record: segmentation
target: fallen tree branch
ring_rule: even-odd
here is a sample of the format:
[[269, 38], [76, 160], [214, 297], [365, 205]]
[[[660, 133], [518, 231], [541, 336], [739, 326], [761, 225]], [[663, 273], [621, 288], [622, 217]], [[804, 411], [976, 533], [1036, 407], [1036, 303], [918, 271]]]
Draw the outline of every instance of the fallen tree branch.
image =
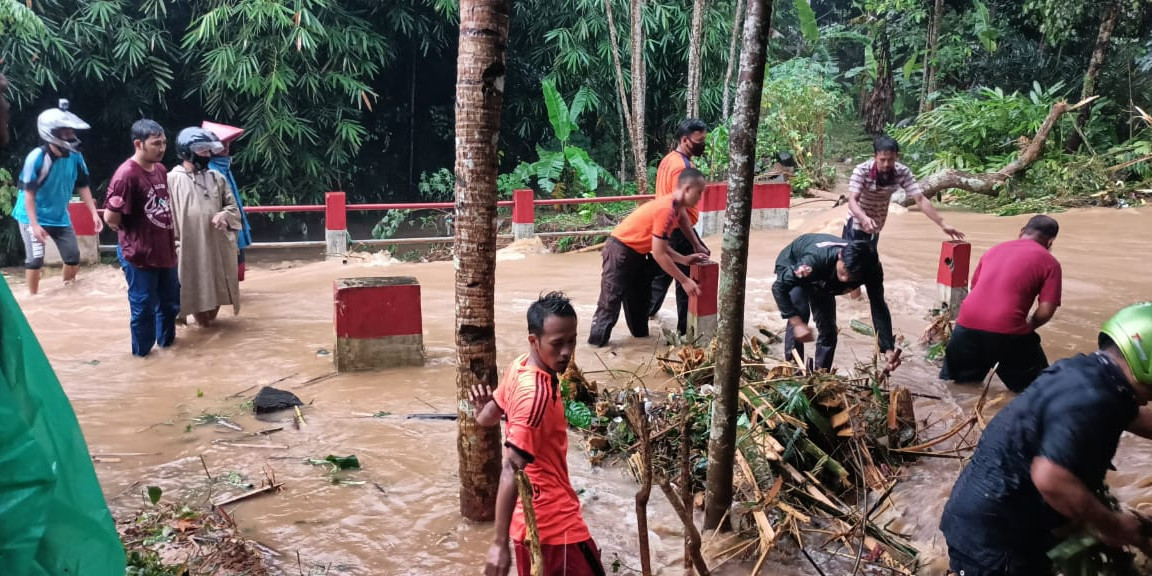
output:
[[531, 482], [524, 470], [518, 470], [515, 474], [519, 497], [521, 501], [526, 529], [526, 534], [530, 549], [531, 560], [530, 569], [531, 576], [543, 576], [543, 561], [542, 550], [538, 527], [532, 499], [532, 487]]
[[[943, 170], [930, 175], [920, 181], [920, 186], [925, 197], [931, 198], [946, 190], [955, 189], [991, 196], [998, 195], [1000, 186], [1029, 167], [1041, 156], [1045, 142], [1061, 117], [1066, 113], [1080, 108], [1096, 100], [1099, 96], [1093, 96], [1070, 106], [1067, 102], [1062, 100], [1054, 104], [1038, 130], [1018, 157], [1000, 170], [993, 172], [976, 174], [960, 170], [952, 169]], [[915, 202], [906, 199], [903, 205], [908, 206]]]

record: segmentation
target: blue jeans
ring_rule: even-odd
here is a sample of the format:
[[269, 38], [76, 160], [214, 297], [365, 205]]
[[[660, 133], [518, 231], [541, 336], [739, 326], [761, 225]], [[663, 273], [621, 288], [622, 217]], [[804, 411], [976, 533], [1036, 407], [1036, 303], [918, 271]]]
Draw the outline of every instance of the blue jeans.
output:
[[128, 284], [128, 296], [131, 314], [130, 326], [133, 355], [140, 357], [147, 356], [154, 344], [162, 348], [170, 346], [175, 338], [175, 319], [180, 309], [180, 287], [177, 268], [149, 269], [138, 268], [127, 262], [123, 257], [121, 249], [118, 245], [117, 254]]

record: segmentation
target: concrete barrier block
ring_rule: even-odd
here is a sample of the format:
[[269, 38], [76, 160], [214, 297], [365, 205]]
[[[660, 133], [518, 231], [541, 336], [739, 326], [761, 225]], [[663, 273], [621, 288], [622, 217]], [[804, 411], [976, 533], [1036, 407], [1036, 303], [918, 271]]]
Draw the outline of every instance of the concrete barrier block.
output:
[[399, 366], [423, 366], [422, 315], [420, 297], [420, 285], [415, 277], [368, 277], [340, 279], [334, 282], [334, 319], [337, 341], [334, 362], [338, 372], [374, 370]]
[[787, 229], [789, 222], [789, 213], [791, 198], [791, 186], [786, 183], [758, 183], [753, 186], [751, 229], [756, 230]]

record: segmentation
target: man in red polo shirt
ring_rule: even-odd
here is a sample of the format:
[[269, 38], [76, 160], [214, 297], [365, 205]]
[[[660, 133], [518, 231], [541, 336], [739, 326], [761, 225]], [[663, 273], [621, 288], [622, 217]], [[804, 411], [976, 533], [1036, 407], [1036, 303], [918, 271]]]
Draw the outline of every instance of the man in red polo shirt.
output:
[[482, 426], [496, 426], [502, 417], [506, 420], [504, 462], [499, 485], [495, 515], [495, 534], [485, 565], [485, 576], [504, 576], [509, 573], [513, 547], [519, 576], [530, 576], [530, 555], [522, 506], [517, 494], [515, 475], [519, 469], [526, 472], [533, 486], [533, 502], [543, 554], [543, 575], [604, 576], [605, 572], [596, 546], [582, 517], [579, 499], [571, 484], [567, 466], [567, 423], [559, 387], [559, 377], [568, 367], [577, 343], [577, 317], [569, 299], [559, 292], [550, 292], [530, 305], [527, 315], [530, 351], [514, 360], [494, 395], [486, 386], [478, 386], [470, 393], [476, 420]]
[[[996, 373], [1010, 390], [1020, 393], [1049, 365], [1036, 330], [1052, 318], [1061, 301], [1061, 265], [1049, 251], [1059, 231], [1058, 223], [1051, 217], [1038, 215], [1031, 218], [1022, 230], [1018, 239], [993, 246], [981, 259], [972, 277], [970, 293], [961, 306], [955, 328], [947, 346], [940, 378], [970, 383], [982, 382], [992, 367], [998, 363]], [[1035, 311], [1029, 316], [1033, 303], [1038, 301]]]

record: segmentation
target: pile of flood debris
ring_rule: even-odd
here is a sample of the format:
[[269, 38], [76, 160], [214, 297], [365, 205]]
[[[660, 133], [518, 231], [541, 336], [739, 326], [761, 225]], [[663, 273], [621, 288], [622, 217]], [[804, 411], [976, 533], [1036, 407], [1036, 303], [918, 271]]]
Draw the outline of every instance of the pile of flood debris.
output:
[[[935, 454], [932, 448], [944, 444], [956, 451], [957, 436], [977, 424], [973, 417], [945, 434], [919, 444], [911, 392], [902, 388], [889, 388], [887, 374], [878, 362], [857, 366], [852, 375], [813, 372], [768, 356], [769, 341], [751, 336], [743, 344], [735, 472], [736, 492], [729, 519], [742, 539], [725, 541], [726, 550], [700, 550], [702, 544], [687, 510], [702, 507], [713, 396], [718, 392], [713, 382], [715, 343], [708, 349], [683, 344], [654, 359], [676, 384], [666, 392], [647, 391], [637, 375], [613, 370], [613, 388], [588, 381], [574, 363], [561, 380], [570, 420], [586, 431], [588, 453], [594, 464], [615, 457], [625, 458], [640, 482], [644, 502], [653, 484], [661, 487], [685, 522], [687, 549], [699, 574], [734, 559], [756, 559], [755, 574], [783, 535], [790, 535], [802, 553], [811, 548], [844, 557], [858, 569], [871, 568], [885, 573], [914, 574], [918, 550], [903, 536], [886, 529], [874, 520], [893, 505], [888, 498], [905, 463], [918, 456]], [[645, 556], [644, 521], [641, 517], [641, 559]], [[592, 415], [581, 420], [585, 409]]]
[[127, 576], [187, 576], [206, 575], [229, 576], [266, 576], [270, 574], [264, 560], [260, 545], [239, 535], [239, 530], [230, 515], [220, 506], [202, 506], [161, 501], [160, 488], [150, 486], [145, 494], [146, 503], [139, 511], [117, 520], [117, 526], [127, 557]]

